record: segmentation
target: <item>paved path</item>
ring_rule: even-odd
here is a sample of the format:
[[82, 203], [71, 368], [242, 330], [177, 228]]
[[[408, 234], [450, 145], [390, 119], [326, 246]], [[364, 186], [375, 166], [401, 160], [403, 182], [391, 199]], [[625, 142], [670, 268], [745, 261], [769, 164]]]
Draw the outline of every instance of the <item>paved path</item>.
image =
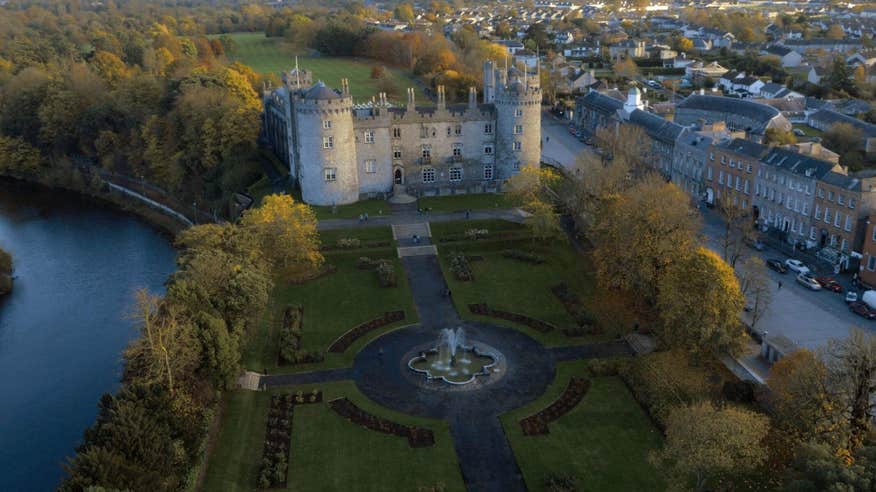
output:
[[584, 359], [615, 357], [628, 356], [632, 356], [633, 352], [629, 345], [626, 341], [621, 340], [619, 341], [614, 341], [595, 343], [584, 345], [561, 347], [555, 347], [548, 349], [551, 354], [557, 362]]
[[512, 449], [506, 438], [501, 422], [496, 416], [485, 416], [477, 412], [456, 415], [450, 422], [450, 431], [464, 480], [469, 491], [484, 492], [488, 491], [505, 492], [523, 491], [527, 489]]
[[322, 383], [353, 379], [354, 373], [354, 368], [342, 368], [340, 369], [331, 369], [311, 372], [290, 374], [266, 375], [262, 375], [259, 382], [259, 387], [268, 387], [289, 386], [318, 383]]
[[461, 320], [450, 299], [447, 295], [448, 287], [445, 281], [437, 256], [415, 256], [402, 258], [415, 305], [421, 325], [438, 330], [460, 324]]

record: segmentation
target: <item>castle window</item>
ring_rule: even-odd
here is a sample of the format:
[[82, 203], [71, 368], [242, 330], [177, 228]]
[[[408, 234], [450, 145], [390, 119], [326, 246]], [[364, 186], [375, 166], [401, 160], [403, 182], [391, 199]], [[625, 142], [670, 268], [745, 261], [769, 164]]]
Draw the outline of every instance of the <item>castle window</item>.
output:
[[494, 167], [490, 164], [484, 166], [483, 175], [483, 179], [488, 180], [492, 180], [493, 178]]
[[449, 177], [450, 181], [461, 181], [462, 179], [462, 168], [458, 167], [454, 167], [449, 169]]
[[323, 129], [330, 129], [332, 128], [332, 124], [331, 120], [324, 120], [323, 119], [322, 124]]
[[492, 134], [493, 130], [492, 124], [488, 123], [484, 125], [484, 133], [487, 134]]
[[459, 124], [455, 126], [454, 131], [455, 135], [460, 136], [458, 135], [462, 135], [462, 125], [459, 125]]
[[421, 138], [428, 138], [429, 134], [429, 129], [426, 127], [421, 127], [420, 130]]
[[523, 115], [523, 110], [521, 109], [516, 109], [515, 114], [516, 117], [522, 117]]
[[518, 134], [518, 135], [523, 133], [523, 125], [515, 125], [514, 130], [514, 134]]
[[493, 148], [492, 144], [489, 144], [484, 146], [484, 154], [488, 155], [492, 155], [493, 153]]
[[431, 145], [422, 145], [421, 150], [423, 159], [426, 160], [431, 158]]
[[364, 132], [365, 142], [367, 144], [373, 144], [374, 142], [374, 131], [372, 130], [367, 130]]
[[519, 141], [515, 141], [513, 144], [513, 150], [516, 151], [521, 151], [522, 149], [522, 143]]
[[462, 156], [462, 144], [458, 143], [456, 143], [452, 145], [452, 154], [454, 157], [461, 158]]
[[326, 182], [332, 182], [336, 181], [336, 168], [324, 168], [324, 178]]
[[402, 153], [400, 147], [393, 147], [393, 158], [399, 160], [402, 158]]
[[393, 138], [401, 138], [401, 129], [399, 128], [393, 128]]
[[364, 161], [364, 168], [366, 173], [376, 173], [376, 160], [372, 159], [368, 159]]
[[518, 162], [514, 162], [513, 166], [513, 170], [515, 171], [519, 171], [520, 169], [520, 165], [519, 160]]
[[434, 168], [424, 168], [422, 171], [422, 179], [424, 183], [431, 183], [435, 182], [436, 177], [436, 173]]
[[333, 147], [333, 137], [331, 136], [325, 136], [327, 137], [323, 137], [323, 148], [326, 149], [332, 149]]
[[448, 137], [452, 135], [452, 130], [450, 126], [448, 126], [447, 129], [447, 135]]

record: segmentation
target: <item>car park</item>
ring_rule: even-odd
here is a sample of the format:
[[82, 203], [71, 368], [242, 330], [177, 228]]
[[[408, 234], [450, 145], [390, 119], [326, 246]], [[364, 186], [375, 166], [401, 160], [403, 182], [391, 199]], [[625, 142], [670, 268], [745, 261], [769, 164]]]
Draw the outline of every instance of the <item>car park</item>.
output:
[[800, 284], [814, 291], [821, 290], [822, 286], [816, 281], [814, 277], [807, 272], [802, 272], [804, 273], [799, 273], [796, 277], [796, 281]]
[[867, 304], [862, 301], [856, 301], [849, 304], [850, 311], [863, 317], [869, 320], [876, 319], [876, 311], [871, 308]]
[[819, 276], [814, 279], [825, 289], [834, 292], [838, 293], [842, 293], [844, 289], [842, 287], [836, 280], [830, 277], [823, 276]]
[[777, 272], [782, 274], [786, 273], [788, 269], [782, 261], [777, 259], [768, 259], [765, 264], [771, 269]]
[[785, 264], [789, 270], [798, 273], [807, 273], [811, 270], [801, 261], [793, 258], [785, 259]]

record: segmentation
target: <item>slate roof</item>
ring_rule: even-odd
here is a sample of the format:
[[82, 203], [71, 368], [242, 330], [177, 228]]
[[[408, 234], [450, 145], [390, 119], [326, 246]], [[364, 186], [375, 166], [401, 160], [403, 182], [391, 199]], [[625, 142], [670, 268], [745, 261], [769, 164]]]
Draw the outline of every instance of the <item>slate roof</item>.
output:
[[748, 140], [737, 138], [735, 139], [723, 141], [714, 146], [720, 148], [757, 159], [759, 159], [766, 155], [770, 148], [767, 146]]
[[674, 143], [684, 129], [684, 127], [676, 123], [664, 119], [659, 116], [649, 112], [637, 109], [630, 114], [629, 121], [634, 124], [643, 128], [650, 137], [668, 143]]
[[779, 111], [769, 106], [743, 99], [731, 98], [719, 96], [692, 94], [680, 102], [676, 107], [680, 108], [738, 114], [761, 122], [765, 125], [773, 118], [779, 114]]
[[769, 54], [781, 57], [783, 57], [793, 51], [792, 49], [785, 46], [775, 45], [770, 45], [764, 50]]
[[[762, 161], [764, 163], [791, 173], [817, 180], [822, 180], [833, 168], [836, 164], [789, 150], [777, 147], [773, 147]], [[811, 173], [807, 176], [807, 172]]]
[[618, 110], [623, 108], [624, 103], [619, 100], [595, 91], [592, 91], [580, 98], [581, 104], [605, 114], [613, 114]]
[[840, 188], [848, 190], [856, 190], [860, 189], [861, 181], [858, 179], [832, 171], [830, 171], [821, 178], [821, 182]]
[[809, 116], [810, 119], [822, 122], [828, 126], [838, 123], [847, 123], [861, 130], [867, 138], [876, 136], [876, 125], [870, 124], [856, 118], [845, 115], [829, 109], [821, 109]]
[[327, 87], [322, 81], [318, 81], [317, 83], [305, 92], [304, 96], [306, 99], [325, 100], [330, 100], [339, 99], [342, 97], [337, 92]]

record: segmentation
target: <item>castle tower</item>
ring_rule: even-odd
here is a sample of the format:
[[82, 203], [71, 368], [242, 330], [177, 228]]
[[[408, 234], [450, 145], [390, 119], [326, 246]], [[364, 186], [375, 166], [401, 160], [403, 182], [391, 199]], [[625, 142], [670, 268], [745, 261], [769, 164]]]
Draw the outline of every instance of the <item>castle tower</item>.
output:
[[500, 74], [494, 102], [496, 110], [496, 161], [497, 179], [502, 180], [509, 178], [525, 166], [539, 166], [541, 158], [541, 106], [542, 94], [539, 84], [539, 75], [522, 72], [512, 67], [505, 73]]
[[342, 80], [343, 89], [340, 93], [327, 87], [321, 80], [295, 100], [294, 106], [300, 162], [298, 179], [304, 201], [310, 204], [327, 206], [353, 203], [359, 199], [359, 189], [353, 117], [353, 103], [347, 82]]

